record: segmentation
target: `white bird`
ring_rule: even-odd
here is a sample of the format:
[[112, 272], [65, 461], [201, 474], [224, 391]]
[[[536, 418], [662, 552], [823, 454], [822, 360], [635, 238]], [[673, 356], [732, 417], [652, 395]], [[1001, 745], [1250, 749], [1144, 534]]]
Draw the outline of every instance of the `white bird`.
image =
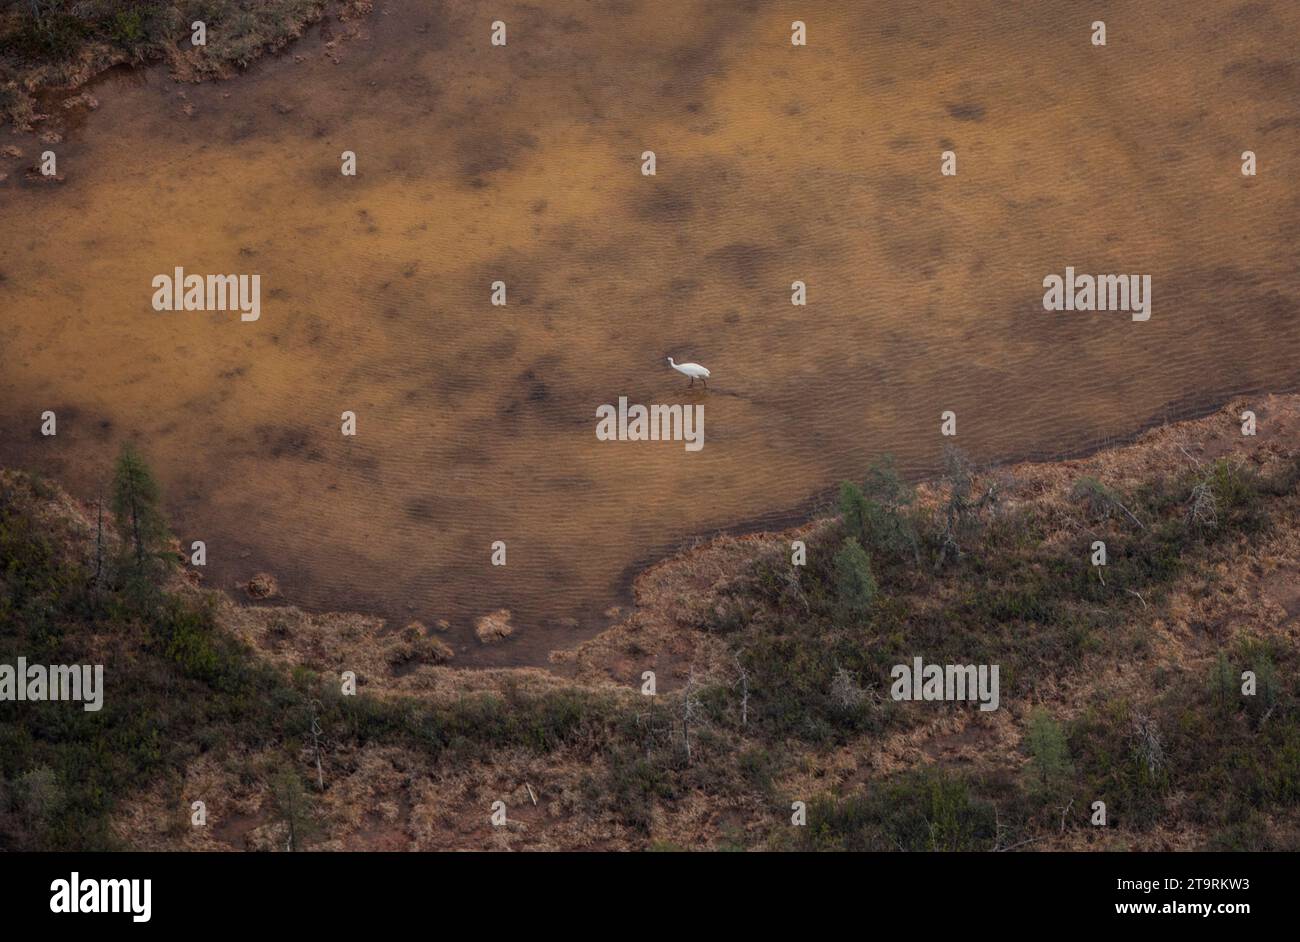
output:
[[677, 364], [672, 357], [668, 357], [667, 361], [672, 368], [691, 378], [690, 386], [693, 386], [696, 378], [699, 378], [707, 389], [707, 378], [711, 375], [708, 369], [696, 363], [689, 363]]

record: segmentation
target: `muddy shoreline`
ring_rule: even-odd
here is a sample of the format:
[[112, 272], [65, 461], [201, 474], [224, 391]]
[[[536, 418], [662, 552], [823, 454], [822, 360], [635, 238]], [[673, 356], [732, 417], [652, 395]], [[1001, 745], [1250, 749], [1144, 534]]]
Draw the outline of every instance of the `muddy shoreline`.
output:
[[74, 49], [62, 48], [56, 57], [44, 61], [16, 50], [11, 61], [0, 63], [0, 126], [9, 123], [16, 131], [68, 133], [84, 120], [86, 112], [97, 107], [91, 91], [115, 75], [128, 77], [163, 67], [173, 80], [192, 83], [228, 79], [245, 73], [266, 58], [285, 55], [309, 34], [332, 46], [340, 39], [356, 36], [347, 25], [373, 13], [373, 0], [306, 0], [295, 5], [291, 1], [272, 26], [240, 38], [247, 45], [236, 53], [215, 41], [212, 47], [194, 45], [179, 36], [189, 37], [189, 27], [172, 8], [145, 11], [147, 19], [140, 19], [140, 11], [119, 13], [116, 22], [76, 22], [54, 7], [44, 13], [44, 23], [21, 12], [9, 13], [10, 23], [0, 19], [0, 26], [11, 29], [10, 43], [43, 41], [53, 49], [56, 35], [59, 43], [81, 43]]
[[[1205, 403], [1171, 404], [1152, 413], [1150, 418], [1129, 434], [1103, 438], [1072, 449], [1057, 451], [1032, 451], [980, 465], [981, 473], [1012, 472], [1020, 465], [1056, 464], [1090, 458], [1107, 451], [1133, 446], [1151, 431], [1167, 426], [1194, 423], [1218, 414], [1230, 407], [1251, 408], [1251, 400], [1264, 400], [1274, 397], [1291, 397], [1300, 394], [1300, 384], [1290, 387], [1272, 390], [1240, 390], [1221, 396], [1212, 397]], [[754, 536], [778, 537], [815, 525], [827, 515], [833, 513], [838, 490], [837, 486], [828, 489], [790, 510], [760, 514], [729, 527], [695, 534], [681, 541], [681, 548], [667, 553], [649, 554], [628, 567], [620, 578], [617, 605], [626, 608], [634, 602], [634, 590], [637, 578], [650, 569], [689, 553], [688, 547], [698, 547], [716, 540]], [[917, 486], [934, 482], [933, 471], [929, 474], [907, 475], [908, 482]], [[597, 636], [602, 629], [595, 629], [584, 640]]]
[[[660, 668], [659, 658], [666, 657], [665, 691], [675, 689], [684, 679], [689, 657], [671, 626], [677, 617], [671, 599], [676, 586], [684, 586], [681, 598], [743, 575], [718, 566], [717, 558], [751, 559], [756, 548], [782, 545], [829, 524], [834, 517], [834, 494], [823, 494], [802, 511], [685, 539], [677, 550], [648, 556], [625, 573], [617, 603], [583, 619], [570, 616], [561, 633], [513, 624], [514, 634], [490, 644], [475, 641], [472, 632], [453, 632], [445, 621], [427, 623], [412, 616], [359, 607], [351, 610], [317, 609], [279, 595], [266, 601], [250, 600], [248, 593], [204, 584], [198, 569], [185, 569], [192, 584], [221, 597], [227, 623], [239, 626], [235, 632], [261, 650], [266, 650], [268, 633], [283, 619], [310, 625], [315, 646], [353, 650], [353, 663], [366, 662], [372, 678], [383, 675], [382, 660], [417, 634], [454, 651], [443, 666], [458, 671], [484, 672], [485, 677], [503, 676], [502, 671], [542, 672], [564, 682], [630, 684], [635, 675], [617, 676], [609, 650], [634, 636], [645, 637], [644, 624], [654, 623], [657, 648], [646, 652], [651, 664]], [[1242, 410], [1255, 410], [1261, 427], [1258, 442], [1268, 448], [1300, 447], [1300, 427], [1290, 428], [1278, 439], [1269, 420], [1280, 413], [1292, 416], [1300, 413], [1300, 392], [1282, 392], [1233, 397], [1218, 406], [1176, 416], [1163, 410], [1131, 435], [1053, 456], [1024, 458], [980, 466], [981, 476], [1036, 477], [1046, 470], [1103, 462], [1110, 456], [1142, 455], [1153, 440], [1186, 433], [1189, 442], [1211, 439], [1211, 429], [1238, 419]], [[704, 559], [713, 573], [706, 585], [699, 585], [695, 566]], [[913, 479], [923, 494], [936, 486], [935, 478]], [[407, 672], [395, 673], [398, 691], [413, 692], [401, 679]], [[90, 513], [93, 503], [80, 501], [83, 513]], [[328, 640], [335, 633], [352, 641]]]

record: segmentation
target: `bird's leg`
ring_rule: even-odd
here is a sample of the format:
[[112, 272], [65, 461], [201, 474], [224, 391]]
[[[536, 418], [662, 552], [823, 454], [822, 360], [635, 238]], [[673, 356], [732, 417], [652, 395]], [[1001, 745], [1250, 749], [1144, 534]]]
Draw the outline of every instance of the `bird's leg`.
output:
[[707, 388], [707, 379], [701, 378], [701, 381], [705, 388]]
[[694, 377], [690, 377], [690, 383], [688, 387], [688, 388], [693, 387], [694, 383]]

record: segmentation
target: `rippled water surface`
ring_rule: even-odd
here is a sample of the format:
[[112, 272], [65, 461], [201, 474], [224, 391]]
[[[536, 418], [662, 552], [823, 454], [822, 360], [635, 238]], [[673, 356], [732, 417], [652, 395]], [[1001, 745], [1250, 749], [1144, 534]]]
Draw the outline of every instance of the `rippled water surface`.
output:
[[[267, 568], [296, 603], [452, 622], [469, 663], [532, 662], [599, 625], [633, 567], [697, 534], [794, 511], [886, 451], [914, 474], [938, 463], [940, 412], [956, 411], [960, 444], [981, 460], [1070, 450], [1248, 390], [1294, 388], [1299, 377], [1300, 5], [1280, 2], [1109, 2], [1086, 14], [1073, 2], [858, 3], [622, 2], [541, 4], [381, 2], [357, 39], [327, 47], [318, 30], [281, 57], [222, 84], [179, 86], [158, 70], [96, 87], [102, 106], [56, 148], [66, 183], [42, 187], [12, 172], [43, 147], [29, 137], [0, 133], [27, 153], [0, 187], [0, 461], [55, 473], [83, 496], [93, 496], [123, 438], [138, 440], [159, 471], [178, 535], [209, 542], [209, 582], [227, 586]], [[1070, 265], [1088, 272], [1151, 274], [1153, 316], [1043, 312], [1041, 279]], [[150, 279], [179, 265], [198, 273], [260, 273], [263, 316], [153, 311]], [[622, 396], [639, 403], [704, 403], [706, 447], [596, 441], [595, 409]], [[500, 606], [513, 609], [520, 639], [485, 651], [466, 641], [472, 617]], [[712, 369], [710, 389], [691, 389], [663, 360], [670, 355]], [[58, 438], [38, 436], [41, 410], [59, 413]], [[1089, 21], [1105, 16], [1109, 45], [1090, 45]], [[509, 46], [489, 47], [491, 20], [507, 21]], [[809, 47], [790, 46], [791, 20], [808, 22]], [[941, 151], [958, 153], [958, 177], [940, 177]], [[339, 174], [340, 151], [357, 152], [359, 176]], [[358, 413], [356, 439], [339, 435], [341, 411]], [[1244, 149], [1258, 152], [1259, 177], [1239, 173]], [[508, 566], [488, 564], [493, 540], [508, 543]], [[790, 305], [793, 280], [809, 283], [808, 306]], [[496, 279], [508, 283], [507, 307], [488, 303]], [[640, 154], [656, 151], [658, 175], [641, 176]]]

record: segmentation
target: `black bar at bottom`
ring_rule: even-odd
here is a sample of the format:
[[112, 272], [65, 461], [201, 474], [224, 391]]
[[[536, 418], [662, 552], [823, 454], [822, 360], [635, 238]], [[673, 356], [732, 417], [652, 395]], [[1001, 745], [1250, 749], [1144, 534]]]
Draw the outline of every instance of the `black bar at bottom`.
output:
[[[1294, 901], [1291, 886], [1295, 855], [1179, 853], [1159, 854], [808, 855], [794, 854], [137, 854], [0, 854], [0, 894], [7, 928], [45, 920], [75, 929], [219, 929], [281, 926], [296, 930], [368, 931], [436, 920], [441, 932], [485, 920], [494, 933], [509, 926], [550, 931], [568, 926], [603, 932], [680, 931], [685, 920], [694, 931], [711, 924], [731, 932], [746, 925], [771, 933], [777, 920], [812, 929], [837, 915], [858, 921], [903, 916], [927, 927], [1029, 926], [1166, 925], [1182, 931], [1194, 922], [1224, 930], [1292, 921]], [[144, 883], [102, 883], [148, 880], [148, 920], [144, 922]], [[83, 912], [117, 903], [117, 913]]]

